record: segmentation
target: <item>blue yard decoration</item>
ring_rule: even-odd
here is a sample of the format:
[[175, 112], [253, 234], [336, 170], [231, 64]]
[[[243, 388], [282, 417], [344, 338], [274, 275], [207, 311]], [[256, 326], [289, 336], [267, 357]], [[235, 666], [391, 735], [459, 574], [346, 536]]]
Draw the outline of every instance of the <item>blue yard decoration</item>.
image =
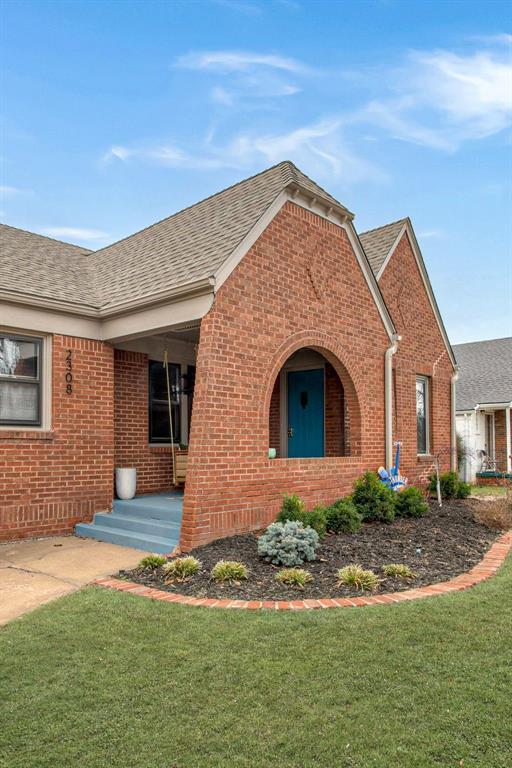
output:
[[400, 491], [407, 486], [408, 479], [399, 473], [399, 468], [401, 441], [395, 441], [394, 444], [396, 446], [395, 463], [388, 472], [384, 467], [380, 467], [378, 470], [379, 477], [382, 483], [395, 491]]

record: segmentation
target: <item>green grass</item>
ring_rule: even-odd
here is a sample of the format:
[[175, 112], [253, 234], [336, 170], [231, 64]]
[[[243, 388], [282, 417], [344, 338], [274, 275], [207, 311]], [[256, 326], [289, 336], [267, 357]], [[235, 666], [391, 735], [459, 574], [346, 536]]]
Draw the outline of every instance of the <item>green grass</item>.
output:
[[502, 495], [506, 493], [506, 487], [502, 486], [471, 486], [471, 496], [479, 496], [498, 495]]
[[299, 613], [254, 612], [196, 609], [162, 604], [92, 587], [53, 603], [5, 627], [0, 634], [0, 764], [6, 768], [217, 768], [425, 768], [440, 767], [494, 768], [512, 765], [510, 730], [512, 619], [512, 558], [493, 579], [464, 593], [394, 606]]

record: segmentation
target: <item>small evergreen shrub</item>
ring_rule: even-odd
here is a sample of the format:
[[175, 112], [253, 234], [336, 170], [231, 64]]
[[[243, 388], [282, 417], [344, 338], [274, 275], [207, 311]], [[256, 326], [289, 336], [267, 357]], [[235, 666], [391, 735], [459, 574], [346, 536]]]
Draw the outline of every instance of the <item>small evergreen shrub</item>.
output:
[[142, 570], [155, 570], [165, 564], [167, 560], [164, 556], [155, 554], [151, 554], [146, 556], [139, 561], [138, 568]]
[[326, 515], [327, 511], [326, 508], [319, 506], [308, 512], [304, 512], [300, 520], [303, 524], [304, 528], [309, 527], [316, 531], [320, 538], [324, 536], [326, 532]]
[[353, 502], [357, 510], [364, 520], [375, 520], [387, 523], [393, 522], [395, 515], [395, 511], [396, 493], [382, 483], [376, 473], [368, 471], [362, 477], [357, 479], [354, 485], [354, 491], [352, 495]]
[[245, 565], [236, 561], [223, 561], [223, 560], [216, 563], [211, 572], [211, 578], [216, 581], [233, 584], [237, 584], [248, 578], [248, 571]]
[[[459, 484], [459, 479], [456, 472], [450, 471], [440, 475], [440, 483], [441, 495], [443, 499], [456, 498]], [[432, 474], [429, 478], [429, 490], [434, 493], [436, 493], [437, 487], [436, 483], [437, 483], [436, 475]]]
[[303, 589], [305, 585], [313, 580], [312, 575], [307, 570], [298, 568], [288, 568], [282, 570], [277, 573], [275, 578], [278, 582], [286, 585]]
[[258, 555], [267, 562], [277, 565], [281, 565], [289, 567], [298, 566], [307, 561], [315, 560], [315, 554], [320, 542], [317, 532], [310, 527], [304, 528], [301, 521], [288, 521], [284, 523], [277, 522], [270, 525], [258, 540]]
[[416, 578], [416, 575], [411, 569], [408, 565], [402, 564], [389, 564], [383, 566], [382, 569], [385, 576], [404, 579], [405, 580], [412, 580]]
[[326, 526], [328, 531], [336, 534], [345, 533], [349, 534], [358, 532], [362, 525], [362, 518], [352, 501], [350, 497], [337, 501], [326, 510]]
[[289, 520], [301, 520], [305, 512], [305, 505], [298, 495], [294, 494], [290, 495], [285, 494], [283, 498], [281, 509], [275, 521], [283, 523]]
[[471, 491], [471, 486], [467, 483], [459, 480], [456, 497], [460, 499], [466, 498], [470, 495]]
[[353, 586], [364, 591], [373, 591], [379, 586], [379, 580], [377, 576], [373, 571], [364, 569], [359, 565], [348, 565], [338, 570], [338, 586]]
[[428, 506], [420, 489], [413, 486], [409, 486], [396, 493], [395, 508], [396, 516], [403, 517], [409, 517], [418, 518], [425, 515], [428, 510]]
[[201, 564], [199, 560], [192, 556], [187, 556], [185, 557], [179, 557], [172, 560], [165, 565], [163, 569], [166, 574], [166, 581], [174, 581], [183, 582], [201, 570]]

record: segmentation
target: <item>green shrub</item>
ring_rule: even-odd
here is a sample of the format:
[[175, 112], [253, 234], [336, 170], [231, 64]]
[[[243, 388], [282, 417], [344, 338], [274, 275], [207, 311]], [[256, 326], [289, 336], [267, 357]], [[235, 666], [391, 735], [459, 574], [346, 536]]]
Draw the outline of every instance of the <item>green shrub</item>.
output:
[[356, 533], [362, 527], [362, 518], [350, 497], [337, 501], [326, 510], [326, 526], [328, 531], [338, 534], [341, 533]]
[[299, 520], [302, 522], [304, 527], [310, 527], [318, 533], [319, 537], [323, 537], [326, 532], [326, 517], [327, 509], [319, 506], [308, 512], [304, 512], [302, 516]]
[[355, 506], [363, 520], [376, 520], [387, 523], [391, 523], [394, 519], [395, 515], [395, 508], [396, 496], [395, 492], [383, 484], [376, 473], [368, 471], [362, 477], [357, 479], [354, 485], [354, 491], [352, 495], [352, 499]]
[[402, 564], [388, 564], [381, 567], [385, 576], [404, 579], [407, 580], [411, 580], [416, 578], [416, 575], [411, 569], [408, 565]]
[[236, 561], [225, 561], [223, 560], [216, 563], [211, 572], [211, 578], [216, 581], [236, 584], [248, 578], [248, 571], [245, 565]]
[[471, 486], [467, 483], [459, 480], [456, 497], [460, 499], [466, 498], [470, 495], [471, 491]]
[[294, 494], [290, 495], [285, 494], [283, 498], [281, 509], [275, 521], [283, 523], [289, 520], [302, 520], [305, 510], [305, 505], [298, 495]]
[[179, 557], [172, 560], [165, 565], [163, 569], [167, 576], [166, 581], [171, 581], [175, 580], [179, 582], [183, 582], [198, 572], [201, 568], [201, 564], [199, 560], [192, 556], [188, 556], [184, 557]]
[[155, 554], [151, 554], [146, 556], [139, 561], [138, 568], [144, 570], [155, 570], [160, 567], [164, 565], [167, 561], [166, 557], [159, 555]]
[[270, 525], [258, 540], [258, 554], [266, 561], [276, 565], [291, 567], [300, 565], [306, 561], [311, 561], [315, 559], [315, 554], [320, 542], [317, 532], [310, 527], [304, 528], [301, 521], [288, 521], [284, 523], [277, 522]]
[[312, 575], [307, 570], [298, 568], [286, 568], [277, 573], [275, 578], [278, 582], [301, 589], [303, 589], [305, 585], [313, 580]]
[[379, 580], [377, 576], [373, 571], [364, 569], [359, 565], [348, 565], [338, 570], [338, 585], [353, 586], [364, 591], [373, 591], [379, 586]]
[[395, 508], [396, 516], [405, 517], [411, 517], [418, 518], [424, 515], [428, 512], [428, 506], [420, 489], [413, 486], [405, 488], [401, 491], [396, 492]]

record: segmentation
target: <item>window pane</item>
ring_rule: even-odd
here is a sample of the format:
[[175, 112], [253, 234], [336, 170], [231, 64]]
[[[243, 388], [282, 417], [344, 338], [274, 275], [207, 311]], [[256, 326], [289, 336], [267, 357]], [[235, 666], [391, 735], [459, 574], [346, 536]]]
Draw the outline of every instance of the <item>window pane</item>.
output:
[[[170, 442], [170, 430], [168, 404], [165, 402], [153, 402], [150, 407], [150, 442], [157, 441]], [[179, 408], [174, 405], [172, 410], [173, 428], [173, 434], [175, 442], [179, 440], [179, 418], [178, 420]]]
[[3, 381], [0, 380], [0, 422], [15, 422], [22, 423], [24, 422], [39, 423], [39, 385], [34, 383]]
[[418, 453], [427, 453], [427, 385], [426, 380], [421, 379], [417, 379], [416, 384], [416, 402], [417, 424], [417, 449]]
[[[149, 361], [149, 377], [150, 399], [163, 400], [167, 400], [168, 397], [167, 386], [166, 372], [162, 362], [158, 361]], [[177, 402], [177, 392], [179, 380], [179, 366], [170, 364], [169, 367], [169, 378], [171, 389], [172, 402]]]
[[27, 340], [12, 339], [6, 336], [0, 336], [0, 375], [17, 376], [21, 376], [34, 378], [38, 378], [38, 369], [39, 343]]

